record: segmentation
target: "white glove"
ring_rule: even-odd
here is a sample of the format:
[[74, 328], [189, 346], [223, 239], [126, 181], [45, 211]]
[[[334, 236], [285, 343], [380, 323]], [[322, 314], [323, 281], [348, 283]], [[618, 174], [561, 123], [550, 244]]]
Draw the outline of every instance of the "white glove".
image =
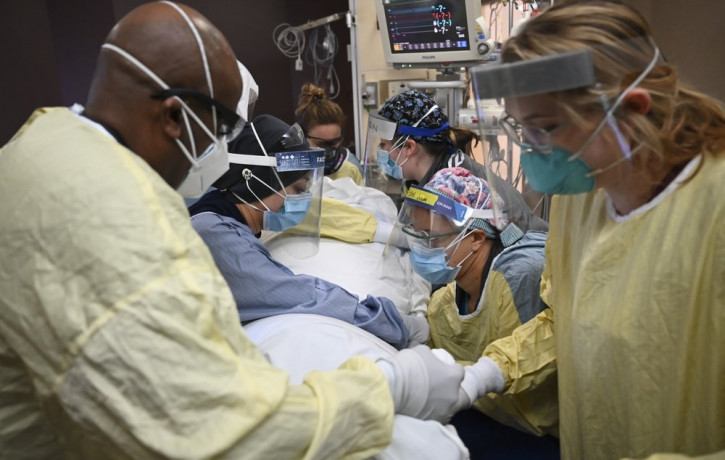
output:
[[420, 316], [412, 314], [408, 315], [400, 315], [409, 334], [408, 343], [408, 348], [418, 345], [427, 343], [430, 336], [430, 330], [429, 325], [425, 316]]
[[503, 392], [504, 382], [503, 374], [497, 364], [489, 358], [484, 356], [479, 359], [475, 364], [469, 366], [465, 366], [465, 376], [461, 386], [462, 389], [468, 397], [469, 401], [468, 406], [472, 405], [476, 400], [491, 392], [498, 393]]
[[[405, 349], [390, 357], [378, 359], [377, 363], [387, 378], [393, 399], [396, 413], [426, 420], [435, 420], [445, 424], [462, 406], [461, 401], [461, 385], [464, 374], [463, 366], [446, 363], [434, 355], [428, 347], [420, 345], [413, 348]], [[463, 396], [463, 401], [468, 402], [467, 397]]]

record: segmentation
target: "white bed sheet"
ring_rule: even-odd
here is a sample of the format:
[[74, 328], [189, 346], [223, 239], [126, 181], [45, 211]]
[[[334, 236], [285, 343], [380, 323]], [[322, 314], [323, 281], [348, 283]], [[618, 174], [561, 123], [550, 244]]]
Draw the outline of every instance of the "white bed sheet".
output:
[[[246, 325], [244, 329], [250, 338], [274, 366], [289, 372], [291, 384], [302, 384], [304, 375], [312, 370], [327, 371], [335, 369], [352, 356], [362, 355], [374, 360], [394, 354], [396, 350], [385, 342], [357, 327], [333, 318], [307, 314], [290, 314], [265, 318]], [[375, 460], [461, 460], [469, 458], [469, 453], [452, 426], [432, 421], [425, 421], [397, 414], [394, 419], [392, 442], [384, 451], [375, 456]]]

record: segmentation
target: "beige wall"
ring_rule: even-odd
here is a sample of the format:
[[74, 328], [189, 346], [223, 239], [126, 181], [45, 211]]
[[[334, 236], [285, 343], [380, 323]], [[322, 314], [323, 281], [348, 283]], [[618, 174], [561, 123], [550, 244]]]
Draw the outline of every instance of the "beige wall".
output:
[[725, 0], [626, 0], [626, 2], [636, 8], [650, 23], [655, 38], [668, 62], [676, 66], [682, 78], [697, 89], [725, 102], [725, 27]]

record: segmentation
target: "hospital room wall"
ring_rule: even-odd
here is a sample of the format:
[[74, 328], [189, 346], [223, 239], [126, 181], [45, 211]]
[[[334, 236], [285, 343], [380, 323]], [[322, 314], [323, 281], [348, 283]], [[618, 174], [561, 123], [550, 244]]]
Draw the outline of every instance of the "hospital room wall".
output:
[[[85, 101], [100, 47], [115, 22], [132, 9], [148, 0], [14, 0], [0, 2], [0, 58], [3, 64], [0, 81], [5, 103], [0, 114], [0, 146], [6, 143], [36, 107], [66, 105]], [[348, 10], [348, 0], [331, 0], [324, 2], [299, 2], [295, 0], [180, 0], [208, 17], [225, 35], [238, 57], [249, 69], [260, 87], [260, 97], [254, 113], [269, 113], [292, 123], [301, 85], [314, 77], [312, 66], [305, 65], [302, 72], [294, 71], [294, 61], [283, 56], [273, 43], [272, 30], [280, 23], [298, 24]], [[341, 91], [337, 101], [351, 117], [345, 132], [354, 133], [351, 66], [347, 59], [346, 47], [349, 42], [349, 31], [343, 19], [330, 24], [339, 41], [339, 51], [334, 63], [340, 79]]]
[[722, 57], [725, 49], [725, 35], [722, 30], [725, 13], [725, 0], [699, 0], [695, 2], [688, 2], [680, 0], [625, 0], [625, 2], [636, 8], [650, 22], [654, 36], [667, 60], [676, 67], [683, 80], [699, 90], [725, 102], [725, 61]]

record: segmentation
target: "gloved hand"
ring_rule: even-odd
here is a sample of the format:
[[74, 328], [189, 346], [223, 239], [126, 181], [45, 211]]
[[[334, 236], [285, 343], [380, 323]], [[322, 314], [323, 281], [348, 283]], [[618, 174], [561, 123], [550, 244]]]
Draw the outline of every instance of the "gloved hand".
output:
[[418, 345], [427, 343], [430, 336], [430, 329], [427, 320], [425, 316], [419, 316], [415, 314], [408, 315], [401, 315], [405, 326], [409, 333], [408, 344], [408, 348]]
[[472, 405], [476, 400], [491, 392], [498, 393], [503, 392], [504, 382], [503, 374], [497, 364], [489, 358], [484, 356], [479, 359], [475, 364], [469, 366], [465, 366], [465, 376], [461, 386], [462, 389], [468, 397], [469, 401], [468, 406]]
[[448, 421], [456, 411], [463, 407], [462, 402], [468, 403], [468, 397], [461, 391], [461, 385], [464, 375], [464, 369], [461, 365], [447, 363], [436, 357], [428, 347], [421, 345], [412, 348], [405, 349], [390, 357], [378, 359], [377, 363], [387, 378], [393, 399], [396, 413], [410, 416], [425, 420], [431, 419], [444, 423]]

